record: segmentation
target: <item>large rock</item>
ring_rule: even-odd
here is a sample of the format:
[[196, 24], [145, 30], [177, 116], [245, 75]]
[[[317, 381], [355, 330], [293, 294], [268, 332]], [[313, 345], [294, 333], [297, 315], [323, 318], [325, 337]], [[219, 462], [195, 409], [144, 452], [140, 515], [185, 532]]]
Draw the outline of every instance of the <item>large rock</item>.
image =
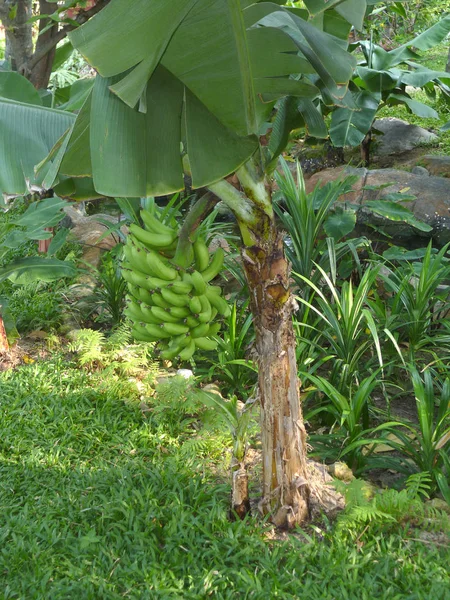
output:
[[100, 214], [91, 216], [87, 216], [81, 209], [73, 206], [69, 206], [64, 209], [66, 214], [64, 221], [65, 226], [71, 228], [70, 237], [80, 243], [83, 247], [83, 260], [95, 267], [98, 266], [103, 252], [110, 250], [120, 241], [118, 234], [110, 234], [102, 238], [105, 234], [107, 230], [106, 226], [97, 220], [99, 218], [112, 224], [117, 222], [117, 218], [110, 215]]
[[[431, 176], [427, 177], [403, 171], [392, 169], [370, 170], [359, 168], [340, 167], [335, 169], [328, 169], [314, 175], [305, 183], [307, 192], [312, 191], [317, 184], [322, 185], [347, 175], [356, 175], [358, 179], [351, 193], [341, 196], [341, 200], [360, 206], [357, 212], [357, 222], [361, 225], [373, 225], [380, 226], [399, 243], [408, 242], [415, 245], [424, 245], [430, 237], [440, 246], [450, 241], [450, 181], [446, 178]], [[414, 201], [401, 203], [412, 211], [416, 217], [433, 228], [431, 232], [422, 232], [406, 224], [389, 220], [374, 214], [364, 206], [368, 200], [378, 200], [387, 194], [401, 191], [417, 197]], [[363, 189], [369, 186], [382, 186], [388, 183], [392, 184], [389, 188], [371, 190]]]
[[438, 142], [438, 136], [431, 132], [421, 127], [407, 123], [408, 122], [395, 118], [390, 117], [375, 120], [374, 125], [374, 129], [382, 132], [382, 135], [374, 134], [374, 140], [377, 144], [374, 153], [380, 156], [384, 156], [402, 153], [413, 149], [418, 146]]
[[424, 155], [421, 160], [427, 169], [430, 175], [445, 177], [450, 177], [450, 156], [434, 155]]

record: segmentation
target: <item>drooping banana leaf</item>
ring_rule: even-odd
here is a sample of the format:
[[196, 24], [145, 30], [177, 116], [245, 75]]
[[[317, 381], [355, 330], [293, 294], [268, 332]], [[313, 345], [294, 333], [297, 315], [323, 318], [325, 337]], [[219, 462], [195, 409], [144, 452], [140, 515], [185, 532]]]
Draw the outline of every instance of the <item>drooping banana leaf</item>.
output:
[[[104, 195], [136, 196], [159, 195], [184, 188], [183, 172], [191, 173], [194, 188], [204, 186], [232, 173], [257, 150], [259, 129], [270, 113], [276, 100], [288, 95], [311, 100], [318, 97], [320, 85], [325, 88], [329, 96], [343, 99], [355, 60], [342, 47], [343, 41], [316, 28], [299, 15], [308, 18], [307, 11], [289, 11], [273, 3], [261, 2], [254, 4], [239, 0], [136, 0], [131, 11], [128, 0], [113, 0], [97, 16], [70, 34], [72, 43], [99, 72], [92, 98], [89, 135], [94, 185]], [[347, 10], [354, 0], [348, 0], [334, 7]], [[317, 83], [306, 76], [316, 72]]]
[[34, 181], [34, 167], [46, 157], [55, 143], [72, 124], [76, 115], [31, 104], [27, 104], [4, 98], [0, 98], [0, 193], [21, 195], [27, 192], [28, 188]]

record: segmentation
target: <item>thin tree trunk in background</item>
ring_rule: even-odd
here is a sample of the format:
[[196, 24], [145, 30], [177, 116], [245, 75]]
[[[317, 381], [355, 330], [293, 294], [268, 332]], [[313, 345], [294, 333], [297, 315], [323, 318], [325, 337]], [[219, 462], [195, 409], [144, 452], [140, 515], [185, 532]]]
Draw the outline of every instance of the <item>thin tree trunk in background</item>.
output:
[[364, 167], [369, 168], [370, 164], [370, 158], [371, 160], [370, 153], [371, 149], [372, 133], [371, 129], [366, 135], [363, 140], [360, 146], [361, 156], [362, 162]]
[[245, 464], [245, 460], [241, 461], [234, 460], [231, 467], [232, 475], [232, 516], [236, 515], [242, 520], [246, 515], [250, 513], [250, 506], [248, 484], [248, 473]]
[[291, 528], [304, 522], [309, 516], [309, 491], [306, 458], [306, 433], [301, 409], [295, 350], [295, 336], [292, 323], [292, 315], [294, 303], [289, 284], [289, 266], [285, 257], [282, 238], [276, 232], [275, 223], [271, 223], [271, 240], [243, 250], [242, 256], [250, 292], [250, 300], [254, 320], [259, 370], [258, 380], [261, 411], [261, 422], [263, 465], [263, 495], [261, 505], [263, 512], [271, 515], [272, 522], [279, 527]]
[[[0, 4], [0, 18], [5, 28], [5, 36], [6, 40], [5, 53], [5, 57], [11, 64], [13, 70], [17, 70], [19, 67], [27, 62], [33, 53], [32, 27], [28, 22], [32, 15], [32, 0], [18, 0], [14, 3], [5, 1]], [[15, 10], [14, 6], [18, 7]]]
[[[56, 50], [56, 44], [33, 68], [29, 74], [29, 79], [36, 89], [46, 89], [48, 86], [55, 54]], [[56, 24], [39, 36], [36, 43], [35, 54], [39, 54], [42, 49], [46, 47], [52, 40], [57, 38], [58, 34], [58, 25]], [[40, 0], [40, 14], [53, 14], [56, 5], [45, 0]], [[44, 19], [39, 22], [39, 32], [47, 26], [48, 21]]]
[[446, 67], [445, 68], [446, 73], [447, 72], [450, 72], [450, 46], [448, 52]]
[[9, 351], [9, 346], [2, 316], [0, 314], [0, 353], [4, 353]]

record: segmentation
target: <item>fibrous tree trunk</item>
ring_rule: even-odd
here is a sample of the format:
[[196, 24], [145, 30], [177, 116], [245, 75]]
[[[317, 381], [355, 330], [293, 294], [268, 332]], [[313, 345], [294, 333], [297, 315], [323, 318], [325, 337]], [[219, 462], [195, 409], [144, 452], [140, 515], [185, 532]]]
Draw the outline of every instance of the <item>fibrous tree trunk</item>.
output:
[[263, 493], [261, 505], [264, 513], [270, 513], [272, 521], [278, 526], [290, 528], [305, 521], [309, 515], [308, 501], [309, 493], [306, 459], [306, 434], [301, 411], [295, 349], [295, 337], [292, 323], [293, 299], [289, 287], [289, 268], [284, 253], [283, 242], [273, 223], [270, 239], [245, 249], [242, 254], [250, 293], [250, 299], [254, 321], [259, 372], [258, 378], [261, 413], [262, 450], [263, 458]]
[[250, 294], [250, 300], [254, 321], [259, 372], [258, 379], [258, 388], [261, 411], [261, 428], [263, 463], [263, 493], [260, 505], [264, 514], [269, 514], [273, 523], [282, 528], [291, 528], [304, 522], [309, 516], [309, 490], [306, 457], [306, 434], [301, 409], [295, 350], [295, 338], [292, 321], [294, 300], [290, 290], [289, 265], [285, 257], [282, 237], [277, 231], [269, 187], [263, 177], [251, 165], [238, 170], [237, 174], [245, 194], [235, 189], [230, 183], [224, 182], [210, 186], [210, 190], [217, 194], [235, 212], [244, 244], [242, 257]]

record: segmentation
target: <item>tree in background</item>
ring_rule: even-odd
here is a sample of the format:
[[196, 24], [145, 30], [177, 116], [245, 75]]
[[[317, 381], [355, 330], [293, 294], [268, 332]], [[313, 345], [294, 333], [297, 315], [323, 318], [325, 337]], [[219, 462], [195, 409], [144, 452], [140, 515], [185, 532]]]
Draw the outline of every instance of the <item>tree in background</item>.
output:
[[[32, 82], [36, 89], [46, 89], [49, 82], [57, 44], [67, 37], [68, 33], [91, 18], [106, 6], [110, 0], [75, 0], [67, 2], [61, 7], [56, 1], [38, 0], [0, 0], [0, 20], [4, 26], [6, 43], [5, 58], [11, 65], [12, 69], [19, 72]], [[35, 41], [35, 33], [39, 33]]]

